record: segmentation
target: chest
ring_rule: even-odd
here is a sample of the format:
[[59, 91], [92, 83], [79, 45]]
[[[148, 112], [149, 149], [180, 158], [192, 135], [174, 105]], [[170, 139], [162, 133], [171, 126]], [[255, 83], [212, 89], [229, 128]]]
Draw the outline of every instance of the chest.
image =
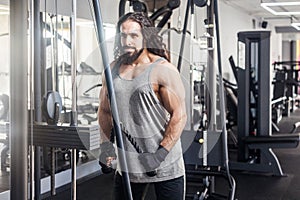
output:
[[118, 73], [120, 78], [118, 86], [123, 85], [121, 86], [122, 90], [126, 90], [127, 87], [134, 88], [135, 91], [138, 88], [143, 88], [142, 85], [146, 84], [150, 84], [153, 91], [158, 99], [159, 100], [161, 100], [160, 89], [161, 87], [158, 82], [156, 78], [156, 76], [154, 72], [150, 67], [149, 65], [146, 65], [137, 67], [127, 66], [123, 67], [125, 66], [120, 67]]
[[119, 75], [122, 79], [127, 80], [133, 80], [139, 76], [142, 75], [147, 75], [143, 73], [147, 73], [149, 70], [149, 65], [134, 66], [132, 65], [122, 65], [119, 69]]

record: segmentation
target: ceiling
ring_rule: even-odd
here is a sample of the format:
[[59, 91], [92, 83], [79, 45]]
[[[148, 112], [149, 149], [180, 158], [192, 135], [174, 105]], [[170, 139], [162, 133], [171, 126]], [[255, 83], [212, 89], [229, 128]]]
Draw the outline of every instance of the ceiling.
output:
[[[265, 21], [277, 28], [279, 30], [280, 28], [286, 32], [297, 32], [296, 28], [291, 27], [291, 22], [300, 23], [300, 2], [299, 0], [218, 0], [224, 3], [252, 16], [260, 21]], [[287, 6], [280, 6], [270, 7], [277, 11], [285, 11], [285, 12], [289, 11], [298, 12], [298, 15], [295, 14], [291, 15], [275, 15], [265, 9], [261, 6], [261, 2], [266, 3], [290, 2], [295, 2], [299, 4], [299, 5]], [[156, 10], [166, 5], [170, 0], [138, 0], [144, 2], [147, 6], [148, 10], [151, 11]], [[10, 0], [0, 0], [0, 14], [7, 12], [7, 8]], [[181, 4], [186, 2], [188, 0], [181, 0]], [[205, 1], [203, 0], [193, 0], [196, 1]], [[299, 28], [300, 30], [300, 25]]]
[[[272, 25], [275, 27], [285, 28], [283, 29], [287, 32], [294, 32], [298, 30], [290, 26], [291, 22], [295, 22], [300, 23], [300, 15], [275, 15], [265, 9], [261, 6], [261, 2], [266, 3], [290, 2], [295, 2], [299, 3], [299, 5], [287, 6], [278, 6], [270, 7], [277, 11], [291, 11], [295, 12], [296, 11], [300, 13], [300, 1], [298, 0], [218, 0], [228, 5], [238, 9], [241, 11], [246, 13], [253, 17], [254, 17], [261, 21], [265, 21]], [[139, 0], [146, 3], [148, 10], [153, 11], [153, 8], [157, 9], [167, 4], [170, 0]], [[186, 0], [181, 0], [181, 3], [186, 2]], [[204, 1], [202, 0], [193, 0], [196, 1]]]
[[295, 22], [299, 23], [300, 21], [300, 15], [294, 15], [296, 14], [288, 15], [275, 15], [263, 8], [261, 5], [262, 2], [265, 3], [294, 2], [299, 5], [295, 5], [289, 6], [284, 5], [272, 6], [267, 6], [278, 12], [299, 12], [300, 14], [300, 2], [299, 0], [219, 0], [233, 7], [235, 7], [254, 17], [258, 18], [262, 20], [267, 21], [271, 24], [275, 26], [290, 26], [291, 22]]

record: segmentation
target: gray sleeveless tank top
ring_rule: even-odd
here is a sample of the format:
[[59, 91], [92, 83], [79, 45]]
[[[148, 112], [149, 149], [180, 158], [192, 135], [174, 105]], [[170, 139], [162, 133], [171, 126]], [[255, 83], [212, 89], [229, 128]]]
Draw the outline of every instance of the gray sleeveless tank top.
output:
[[[124, 146], [126, 153], [127, 162], [129, 173], [130, 182], [155, 182], [168, 180], [179, 177], [184, 175], [185, 171], [180, 140], [176, 143], [158, 169], [156, 177], [149, 177], [145, 174], [145, 170], [138, 158], [138, 151], [153, 153], [158, 149], [160, 143], [163, 138], [166, 127], [170, 118], [170, 115], [157, 98], [150, 82], [150, 75], [152, 70], [162, 58], [160, 58], [151, 64], [142, 72], [132, 80], [123, 79], [119, 74], [119, 64], [112, 68], [112, 74], [119, 116], [122, 130], [123, 134]], [[116, 170], [120, 172], [119, 165]]]

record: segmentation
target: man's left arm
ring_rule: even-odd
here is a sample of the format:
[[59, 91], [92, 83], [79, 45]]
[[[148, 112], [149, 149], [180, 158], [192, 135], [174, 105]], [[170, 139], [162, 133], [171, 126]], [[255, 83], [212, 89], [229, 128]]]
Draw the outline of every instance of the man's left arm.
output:
[[160, 166], [161, 162], [164, 161], [169, 152], [180, 138], [181, 135], [186, 123], [187, 118], [185, 104], [185, 91], [180, 75], [175, 67], [171, 64], [167, 64], [167, 66], [159, 66], [154, 69], [159, 69], [159, 71], [154, 72], [152, 78], [153, 83], [159, 85], [158, 94], [160, 100], [163, 105], [170, 115], [170, 119], [168, 123], [162, 140], [160, 143], [158, 148], [155, 153], [145, 153], [140, 155], [140, 159], [143, 164], [148, 172], [148, 176], [153, 176], [156, 174], [155, 169]]
[[185, 104], [185, 91], [180, 75], [177, 70], [174, 66], [169, 66], [164, 68], [167, 72], [160, 73], [159, 82], [160, 86], [159, 93], [163, 105], [170, 114], [170, 119], [166, 128], [164, 136], [161, 142], [160, 141], [160, 146], [164, 147], [169, 152], [179, 139], [185, 126], [187, 118]]

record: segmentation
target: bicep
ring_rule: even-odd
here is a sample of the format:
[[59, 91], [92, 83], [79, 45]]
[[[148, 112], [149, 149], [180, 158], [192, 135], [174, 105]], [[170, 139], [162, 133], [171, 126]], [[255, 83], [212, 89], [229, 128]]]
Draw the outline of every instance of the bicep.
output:
[[166, 109], [171, 113], [175, 110], [179, 110], [182, 109], [182, 112], [185, 112], [185, 89], [179, 73], [175, 70], [171, 69], [169, 69], [163, 73], [158, 74], [159, 79], [158, 80], [158, 84], [160, 85], [159, 94], [161, 96], [162, 102]]
[[185, 96], [185, 91], [182, 83], [180, 79], [176, 78], [175, 78], [161, 86], [159, 91], [161, 98], [162, 103], [163, 105], [170, 114], [170, 119], [166, 128], [163, 140], [161, 141], [160, 145], [164, 146], [166, 149], [170, 151], [171, 149], [179, 139], [186, 122], [187, 117], [186, 119]]
[[107, 90], [105, 86], [103, 86], [100, 91], [99, 98], [99, 110], [98, 114], [99, 116], [103, 114], [110, 114], [110, 107], [109, 103]]
[[185, 106], [184, 95], [180, 94], [185, 92], [183, 91], [180, 92], [165, 86], [161, 86], [159, 90], [159, 94], [161, 99], [161, 102], [167, 111], [172, 115], [175, 113], [177, 113], [183, 115], [185, 114]]

